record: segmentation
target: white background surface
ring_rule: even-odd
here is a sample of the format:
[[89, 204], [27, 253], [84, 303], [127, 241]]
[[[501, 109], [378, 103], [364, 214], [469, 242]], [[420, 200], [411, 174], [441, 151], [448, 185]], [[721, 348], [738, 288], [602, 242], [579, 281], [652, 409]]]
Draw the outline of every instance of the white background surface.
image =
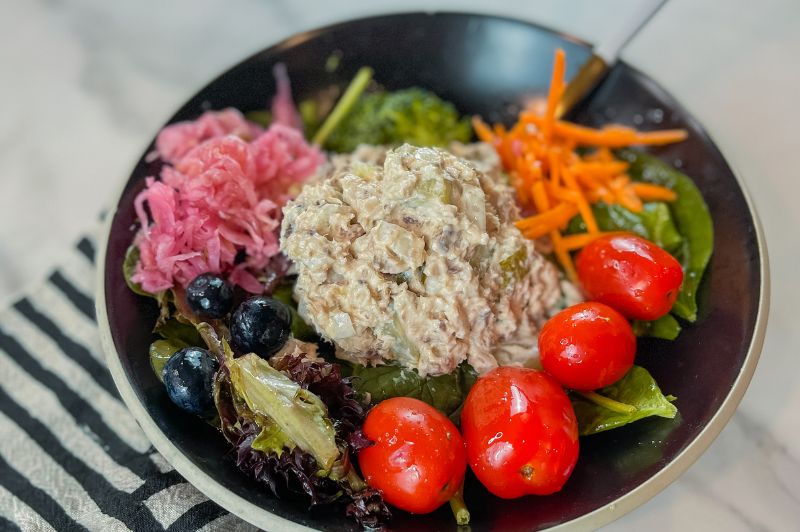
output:
[[[614, 29], [635, 0], [549, 0], [493, 3], [474, 1], [242, 1], [104, 2], [100, 0], [0, 0], [0, 304], [39, 280], [81, 233], [93, 227], [101, 207], [109, 203], [138, 156], [165, 119], [203, 84], [240, 59], [292, 33], [339, 20], [388, 11], [445, 9], [503, 14], [539, 22], [595, 42]], [[800, 222], [800, 178], [798, 174], [800, 73], [800, 0], [720, 1], [672, 0], [626, 50], [623, 57], [665, 86], [706, 126], [750, 189], [763, 223], [770, 252], [773, 292], [767, 339], [756, 376], [736, 416], [712, 447], [682, 478], [650, 502], [610, 526], [608, 530], [796, 530], [800, 525], [800, 395], [795, 383], [800, 375], [800, 328], [796, 324], [800, 287], [795, 276], [800, 256], [797, 233]]]

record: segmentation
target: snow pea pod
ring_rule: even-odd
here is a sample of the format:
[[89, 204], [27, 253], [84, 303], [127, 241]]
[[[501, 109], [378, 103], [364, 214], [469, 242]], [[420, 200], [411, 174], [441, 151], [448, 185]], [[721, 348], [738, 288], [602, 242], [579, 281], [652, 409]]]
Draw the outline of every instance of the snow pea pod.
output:
[[617, 151], [617, 156], [630, 164], [628, 173], [632, 179], [668, 187], [677, 193], [678, 199], [669, 205], [675, 223], [684, 240], [682, 244], [675, 254], [684, 267], [684, 280], [672, 312], [683, 319], [692, 322], [697, 319], [697, 309], [696, 292], [713, 250], [713, 223], [707, 206], [700, 192], [691, 178], [654, 156], [633, 150], [626, 149]]

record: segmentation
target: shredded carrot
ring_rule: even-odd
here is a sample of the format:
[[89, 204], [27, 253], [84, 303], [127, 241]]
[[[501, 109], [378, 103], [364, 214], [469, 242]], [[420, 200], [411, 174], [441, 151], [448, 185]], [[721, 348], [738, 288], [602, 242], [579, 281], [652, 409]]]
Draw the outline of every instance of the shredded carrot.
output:
[[634, 129], [623, 126], [607, 126], [599, 130], [573, 124], [567, 122], [559, 121], [554, 126], [556, 133], [571, 138], [580, 145], [601, 146], [612, 148], [619, 148], [635, 144], [650, 145], [658, 145], [679, 142], [685, 140], [687, 135], [685, 130], [667, 130], [651, 132], [638, 132]]
[[584, 159], [588, 161], [611, 162], [618, 162], [614, 157], [610, 149], [606, 147], [600, 147]]
[[[621, 125], [610, 125], [597, 129], [555, 119], [555, 111], [565, 89], [564, 75], [566, 68], [565, 53], [559, 49], [555, 54], [548, 95], [538, 107], [530, 106], [521, 112], [516, 123], [509, 130], [501, 124], [488, 125], [478, 117], [473, 117], [473, 127], [479, 139], [494, 146], [504, 168], [509, 174], [520, 204], [527, 217], [515, 222], [524, 236], [531, 239], [549, 237], [557, 258], [570, 280], [576, 278], [570, 252], [581, 248], [596, 238], [610, 233], [601, 232], [590, 205], [601, 201], [610, 204], [619, 204], [635, 212], [641, 211], [644, 201], [674, 201], [678, 195], [669, 188], [645, 183], [632, 182], [628, 174], [628, 164], [614, 156], [613, 149], [634, 145], [659, 145], [682, 141], [688, 136], [685, 130], [668, 130], [643, 132]], [[579, 213], [587, 226], [587, 233], [576, 235], [564, 235], [568, 222]]]
[[550, 184], [546, 184], [548, 195], [554, 198], [559, 201], [566, 202], [577, 203], [580, 197], [578, 192], [564, 188], [554, 186]]
[[571, 166], [572, 173], [579, 174], [599, 179], [616, 176], [626, 172], [628, 168], [628, 164], [623, 161], [580, 161]]
[[563, 267], [568, 279], [573, 282], [578, 283], [578, 278], [577, 273], [568, 249], [563, 245], [563, 238], [558, 231], [553, 231], [550, 235], [553, 245], [555, 255]]
[[550, 86], [547, 99], [547, 105], [544, 117], [544, 123], [542, 128], [545, 141], [549, 141], [551, 138], [555, 121], [555, 114], [557, 106], [563, 92], [564, 84], [565, 62], [565, 52], [560, 48], [556, 50], [554, 58], [554, 64], [552, 72]]
[[677, 194], [671, 189], [661, 186], [644, 183], [633, 183], [631, 186], [636, 195], [643, 200], [648, 201], [665, 201], [669, 202], [677, 200]]
[[589, 174], [584, 173], [579, 170], [573, 169], [572, 172], [575, 178], [590, 195], [594, 191], [604, 186], [601, 181], [597, 179]]
[[562, 203], [557, 206], [541, 213], [515, 222], [515, 224], [524, 234], [536, 234], [541, 237], [553, 230], [559, 229], [566, 225], [578, 212], [577, 208], [572, 204], [566, 203]]
[[495, 137], [492, 131], [486, 123], [477, 116], [472, 118], [472, 125], [479, 139], [484, 142], [491, 144], [494, 144]]
[[570, 171], [565, 169], [563, 172], [564, 180], [569, 188], [576, 192], [578, 196], [577, 206], [587, 226], [588, 231], [591, 233], [597, 233], [599, 229], [591, 209], [574, 177]]
[[617, 203], [634, 212], [641, 212], [643, 206], [641, 200], [633, 190], [629, 177], [625, 175], [622, 175], [615, 178], [609, 182], [609, 187], [613, 193]]
[[559, 164], [559, 160], [558, 155], [555, 150], [551, 150], [548, 154], [549, 156], [548, 160], [550, 173], [550, 182], [554, 187], [558, 187], [560, 182], [561, 174], [561, 165]]
[[622, 231], [606, 231], [608, 232], [588, 233], [582, 233], [570, 235], [562, 237], [562, 243], [565, 248], [570, 251], [576, 250], [584, 247], [593, 241], [601, 237], [630, 234], [628, 232]]
[[611, 204], [615, 203], [615, 197], [613, 193], [607, 188], [603, 186], [598, 187], [596, 191], [598, 199], [595, 201], [603, 201], [604, 203]]
[[549, 209], [549, 201], [545, 187], [543, 181], [536, 181], [532, 186], [532, 191], [535, 205], [540, 212], [543, 212]]
[[[578, 145], [612, 148], [619, 148], [632, 145], [658, 145], [669, 144], [682, 141], [687, 138], [687, 132], [683, 130], [668, 130], [641, 132], [627, 126], [615, 125], [606, 126], [600, 129], [595, 129], [565, 121], [557, 120], [550, 125], [555, 135], [571, 140]], [[529, 111], [524, 111], [521, 115], [521, 120], [538, 126], [543, 129], [547, 127], [548, 121], [546, 116], [537, 115]]]

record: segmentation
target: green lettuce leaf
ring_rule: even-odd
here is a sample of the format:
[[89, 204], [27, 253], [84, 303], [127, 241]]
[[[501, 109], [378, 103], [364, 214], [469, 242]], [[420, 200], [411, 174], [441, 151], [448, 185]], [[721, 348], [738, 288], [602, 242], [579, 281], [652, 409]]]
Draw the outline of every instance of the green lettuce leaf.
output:
[[253, 353], [228, 361], [231, 382], [234, 393], [243, 398], [249, 409], [259, 416], [274, 422], [277, 428], [270, 428], [267, 434], [259, 433], [261, 447], [272, 445], [279, 446], [268, 449], [279, 454], [288, 441], [314, 457], [322, 475], [328, 475], [340, 455], [336, 442], [335, 430], [327, 414], [327, 408], [319, 397], [307, 390], [281, 372], [271, 367], [267, 361]]
[[[311, 507], [329, 505], [351, 517], [366, 529], [382, 529], [392, 515], [378, 491], [367, 486], [353, 467], [357, 453], [371, 444], [360, 430], [366, 414], [366, 405], [358, 398], [349, 383], [341, 377], [339, 365], [308, 358], [302, 353], [286, 354], [274, 360], [274, 366], [252, 354], [235, 360], [225, 338], [220, 338], [210, 324], [202, 323], [197, 326], [211, 351], [224, 363], [214, 378], [213, 396], [219, 417], [219, 427], [232, 448], [232, 457], [241, 471], [278, 497], [302, 497]], [[337, 442], [332, 441], [334, 429]]]
[[252, 448], [258, 451], [267, 452], [274, 452], [279, 458], [285, 449], [291, 450], [295, 447], [294, 443], [284, 431], [275, 423], [268, 420], [264, 420], [259, 424], [261, 431], [251, 444]]
[[640, 366], [633, 366], [631, 370], [621, 379], [615, 383], [596, 392], [601, 396], [634, 408], [629, 412], [618, 412], [597, 404], [576, 393], [570, 394], [579, 426], [580, 435], [589, 435], [623, 426], [644, 418], [654, 416], [672, 419], [677, 415], [677, 408], [662, 392], [648, 371]]
[[354, 389], [363, 394], [368, 393], [373, 404], [392, 397], [405, 396], [419, 399], [433, 406], [445, 414], [457, 419], [466, 396], [477, 379], [477, 373], [469, 364], [463, 363], [452, 373], [444, 375], [421, 377], [417, 371], [389, 365], [370, 367], [342, 362], [343, 370], [354, 377], [352, 382]]

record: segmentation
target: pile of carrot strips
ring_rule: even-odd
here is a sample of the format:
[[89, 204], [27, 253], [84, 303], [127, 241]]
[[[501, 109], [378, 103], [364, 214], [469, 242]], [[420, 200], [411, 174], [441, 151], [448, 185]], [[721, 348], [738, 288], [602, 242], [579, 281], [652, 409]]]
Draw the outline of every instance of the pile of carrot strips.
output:
[[[495, 147], [516, 191], [518, 200], [524, 211], [533, 214], [516, 222], [517, 227], [529, 239], [549, 237], [556, 257], [570, 279], [577, 279], [570, 252], [580, 249], [595, 239], [611, 233], [600, 231], [591, 208], [592, 203], [618, 204], [634, 212], [640, 212], [647, 201], [674, 201], [678, 196], [667, 187], [632, 181], [627, 174], [628, 164], [614, 157], [611, 150], [632, 145], [661, 145], [683, 141], [687, 136], [686, 130], [669, 130], [642, 132], [622, 125], [610, 125], [596, 129], [556, 119], [556, 107], [565, 89], [565, 52], [557, 49], [544, 113], [526, 110], [521, 113], [516, 124], [508, 130], [501, 124], [489, 126], [478, 117], [472, 119], [477, 137]], [[586, 227], [586, 234], [563, 235], [570, 220], [577, 215], [581, 215]]]

